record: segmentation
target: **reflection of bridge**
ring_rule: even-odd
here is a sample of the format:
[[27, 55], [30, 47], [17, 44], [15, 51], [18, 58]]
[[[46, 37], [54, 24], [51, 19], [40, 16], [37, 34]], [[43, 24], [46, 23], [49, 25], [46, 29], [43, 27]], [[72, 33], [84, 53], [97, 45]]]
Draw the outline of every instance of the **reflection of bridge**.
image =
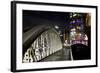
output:
[[37, 26], [31, 29], [23, 34], [23, 62], [33, 62], [38, 61], [56, 52], [62, 49], [62, 43], [59, 35], [57, 31], [49, 26], [45, 25], [41, 25]]

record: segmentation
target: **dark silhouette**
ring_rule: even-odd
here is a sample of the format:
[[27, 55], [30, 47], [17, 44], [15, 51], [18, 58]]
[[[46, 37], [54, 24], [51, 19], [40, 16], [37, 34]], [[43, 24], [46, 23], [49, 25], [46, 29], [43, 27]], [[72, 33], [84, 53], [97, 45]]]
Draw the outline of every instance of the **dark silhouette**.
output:
[[73, 58], [75, 60], [81, 60], [90, 59], [91, 58], [91, 54], [90, 49], [88, 46], [81, 44], [75, 44], [71, 46]]

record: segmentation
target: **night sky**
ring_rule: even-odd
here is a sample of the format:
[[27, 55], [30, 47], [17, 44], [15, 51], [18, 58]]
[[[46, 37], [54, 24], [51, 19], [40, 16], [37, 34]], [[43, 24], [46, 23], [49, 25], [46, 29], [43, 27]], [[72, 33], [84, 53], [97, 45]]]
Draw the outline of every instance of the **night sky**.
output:
[[55, 25], [59, 26], [59, 29], [63, 30], [68, 27], [66, 26], [68, 25], [70, 21], [69, 20], [69, 14], [71, 13], [67, 12], [57, 12], [43, 11], [34, 11], [28, 10], [30, 11], [26, 10], [23, 10], [23, 30], [24, 32], [32, 28], [33, 27], [37, 26], [38, 25], [45, 25], [43, 24], [47, 25], [51, 25], [55, 26]]

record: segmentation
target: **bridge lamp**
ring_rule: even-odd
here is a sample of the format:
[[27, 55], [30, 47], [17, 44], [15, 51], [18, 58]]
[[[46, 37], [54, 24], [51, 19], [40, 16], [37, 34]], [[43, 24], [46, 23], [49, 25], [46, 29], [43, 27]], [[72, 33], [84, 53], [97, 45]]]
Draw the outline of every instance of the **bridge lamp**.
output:
[[55, 24], [55, 29], [59, 29], [60, 28], [56, 25]]

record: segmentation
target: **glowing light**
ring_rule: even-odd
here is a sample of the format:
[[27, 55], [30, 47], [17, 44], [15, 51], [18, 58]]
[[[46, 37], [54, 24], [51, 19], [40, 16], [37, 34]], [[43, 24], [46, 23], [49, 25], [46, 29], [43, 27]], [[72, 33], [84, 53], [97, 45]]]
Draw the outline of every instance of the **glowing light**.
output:
[[73, 17], [77, 16], [77, 14], [74, 14]]
[[56, 24], [55, 27], [56, 29], [60, 29], [59, 28]]

